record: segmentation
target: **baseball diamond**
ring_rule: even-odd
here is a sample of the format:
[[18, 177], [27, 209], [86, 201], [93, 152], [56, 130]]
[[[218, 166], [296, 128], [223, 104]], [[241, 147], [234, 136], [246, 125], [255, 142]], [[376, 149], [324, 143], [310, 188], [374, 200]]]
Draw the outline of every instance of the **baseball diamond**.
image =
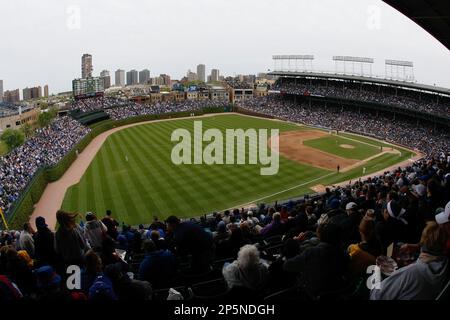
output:
[[[70, 211], [85, 212], [89, 211], [102, 213], [109, 209], [116, 213], [119, 220], [134, 225], [147, 222], [155, 216], [163, 219], [172, 214], [176, 214], [182, 217], [191, 217], [264, 201], [282, 200], [312, 192], [311, 187], [320, 183], [329, 185], [361, 177], [363, 162], [368, 174], [376, 172], [411, 158], [414, 152], [396, 146], [397, 153], [383, 153], [378, 150], [381, 142], [374, 140], [358, 141], [359, 137], [348, 138], [331, 135], [325, 131], [281, 121], [275, 121], [234, 114], [226, 114], [202, 118], [204, 128], [217, 128], [223, 131], [227, 129], [245, 129], [250, 128], [279, 129], [281, 133], [280, 148], [280, 169], [278, 175], [265, 177], [260, 175], [258, 166], [246, 165], [242, 166], [226, 165], [174, 165], [170, 160], [171, 150], [175, 143], [170, 140], [172, 131], [181, 127], [193, 131], [193, 119], [187, 119], [145, 124], [115, 132], [108, 137], [83, 175], [79, 183], [68, 188], [61, 208]], [[337, 139], [355, 147], [354, 155], [340, 152], [341, 147], [333, 142]], [[333, 141], [317, 147], [309, 147], [317, 142], [317, 138]], [[334, 169], [339, 163], [342, 169], [339, 175]], [[363, 160], [371, 158], [367, 163]]]

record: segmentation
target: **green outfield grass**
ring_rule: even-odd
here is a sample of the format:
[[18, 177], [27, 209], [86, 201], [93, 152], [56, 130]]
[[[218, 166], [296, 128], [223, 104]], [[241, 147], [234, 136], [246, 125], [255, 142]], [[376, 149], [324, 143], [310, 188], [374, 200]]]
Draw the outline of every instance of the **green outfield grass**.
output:
[[[68, 190], [62, 206], [65, 210], [82, 212], [93, 211], [102, 216], [107, 209], [111, 209], [118, 220], [131, 224], [149, 223], [154, 215], [164, 218], [172, 214], [182, 217], [191, 217], [239, 206], [248, 203], [256, 203], [298, 196], [311, 191], [312, 186], [323, 183], [330, 184], [351, 179], [361, 175], [361, 168], [341, 174], [297, 163], [281, 157], [279, 174], [272, 176], [260, 176], [260, 165], [187, 165], [175, 166], [170, 160], [172, 148], [176, 143], [170, 141], [172, 131], [178, 128], [185, 128], [192, 132], [194, 120], [202, 120], [204, 129], [215, 128], [222, 130], [237, 128], [271, 129], [276, 128], [281, 131], [306, 130], [311, 129], [292, 124], [236, 115], [218, 115], [211, 117], [157, 122], [128, 128], [115, 133], [108, 138], [92, 162], [79, 183]], [[374, 159], [366, 164], [367, 174], [404, 160], [406, 153], [401, 156], [388, 154]]]
[[[367, 158], [375, 155], [381, 152], [380, 147], [378, 147], [357, 141], [354, 139], [332, 135], [325, 137], [304, 141], [304, 145], [330, 153], [344, 158], [349, 159], [363, 160]], [[347, 149], [339, 146], [344, 144], [353, 146], [353, 149]]]

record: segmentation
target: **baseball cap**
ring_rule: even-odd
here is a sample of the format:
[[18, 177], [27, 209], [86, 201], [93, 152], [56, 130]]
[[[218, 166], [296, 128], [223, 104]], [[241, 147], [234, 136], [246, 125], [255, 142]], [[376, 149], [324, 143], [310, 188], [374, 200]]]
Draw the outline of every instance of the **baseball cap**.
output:
[[422, 196], [426, 194], [426, 187], [422, 184], [416, 184], [418, 185], [413, 185], [412, 188], [419, 196]]
[[445, 207], [444, 211], [443, 211], [435, 216], [435, 219], [437, 223], [441, 225], [444, 224], [448, 223], [450, 220], [450, 200]]
[[346, 210], [350, 210], [356, 208], [357, 206], [357, 204], [353, 202], [349, 202], [346, 206]]
[[40, 288], [46, 288], [54, 286], [59, 286], [59, 285], [61, 281], [61, 276], [60, 276], [56, 273], [52, 267], [47, 265], [48, 266], [43, 266], [35, 270], [34, 272], [36, 276], [37, 282], [37, 286]]
[[110, 279], [106, 276], [97, 276], [89, 290], [89, 300], [117, 300], [117, 297], [114, 292], [112, 283]]

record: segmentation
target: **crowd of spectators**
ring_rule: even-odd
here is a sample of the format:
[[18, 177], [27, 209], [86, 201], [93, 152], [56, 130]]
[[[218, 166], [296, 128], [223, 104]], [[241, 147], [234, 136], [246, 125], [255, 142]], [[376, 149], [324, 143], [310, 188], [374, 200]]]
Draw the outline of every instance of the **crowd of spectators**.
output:
[[171, 113], [193, 111], [199, 111], [205, 108], [212, 107], [225, 107], [229, 106], [229, 102], [226, 100], [217, 100], [213, 101], [209, 100], [202, 101], [192, 100], [188, 100], [180, 102], [160, 102], [152, 104], [138, 104], [136, 103], [125, 106], [104, 110], [112, 119], [117, 120], [138, 116], [147, 115], [153, 115]]
[[[390, 116], [326, 106], [297, 104], [279, 97], [270, 96], [247, 101], [243, 107], [251, 111], [297, 122], [371, 135], [419, 149], [427, 154], [426, 158], [389, 172], [340, 187], [328, 189], [321, 195], [269, 206], [262, 204], [255, 208], [237, 209], [183, 221], [173, 215], [163, 222], [155, 218], [150, 224], [131, 227], [124, 221], [116, 221], [109, 210], [101, 220], [96, 213], [89, 212], [83, 215], [61, 211], [56, 212], [58, 227], [56, 233], [50, 230], [42, 216], [35, 219], [36, 231], [27, 222], [21, 230], [2, 231], [0, 237], [0, 300], [153, 300], [163, 291], [165, 299], [186, 299], [201, 295], [197, 291], [201, 283], [225, 284], [220, 298], [243, 296], [247, 299], [262, 299], [288, 291], [289, 299], [436, 299], [449, 280], [450, 235], [450, 141], [448, 132]], [[49, 127], [40, 130], [22, 146], [0, 159], [0, 204], [5, 211], [14, 201], [39, 167], [57, 163], [89, 130], [67, 116], [56, 119]], [[136, 105], [107, 109], [113, 119], [121, 119], [137, 115], [197, 110], [203, 106], [203, 102], [185, 102], [178, 104], [161, 103], [150, 106]], [[67, 266], [78, 265], [81, 269], [81, 287], [67, 288]], [[380, 283], [368, 289], [368, 267], [379, 264], [382, 272]]]
[[241, 81], [237, 79], [227, 79], [226, 82], [229, 86], [235, 89], [251, 89], [253, 88], [252, 85], [244, 81]]
[[[329, 189], [322, 195], [272, 206], [260, 205], [254, 208], [233, 210], [183, 221], [173, 215], [163, 222], [156, 218], [147, 226], [131, 227], [115, 220], [109, 210], [102, 220], [90, 211], [82, 217], [78, 214], [60, 211], [56, 213], [59, 227], [55, 233], [49, 230], [44, 218], [36, 218], [36, 231], [28, 223], [19, 231], [2, 232], [0, 239], [0, 300], [30, 299], [45, 300], [114, 300], [195, 299], [199, 288], [207, 284], [217, 298], [218, 287], [222, 298], [242, 296], [249, 300], [273, 296], [288, 291], [290, 300], [331, 299], [370, 299], [377, 300], [406, 299], [436, 299], [449, 280], [450, 233], [450, 168], [448, 159], [419, 160], [409, 166], [340, 187]], [[81, 287], [68, 289], [66, 285], [66, 267], [77, 264], [81, 269]], [[369, 288], [367, 268], [377, 264], [381, 267], [380, 282]], [[201, 284], [195, 284], [200, 279], [209, 279]]]
[[433, 124], [428, 124], [422, 121], [419, 123], [415, 120], [409, 120], [399, 115], [386, 114], [366, 111], [362, 109], [343, 108], [338, 106], [325, 105], [317, 102], [312, 102], [311, 106], [308, 102], [297, 103], [277, 95], [268, 95], [270, 96], [254, 98], [241, 103], [242, 108], [258, 113], [284, 119], [286, 120], [343, 131], [348, 131], [376, 137], [391, 142], [407, 146], [411, 148], [419, 150], [431, 156], [445, 154], [450, 150], [450, 133], [446, 129], [435, 128]]
[[107, 109], [115, 107], [124, 107], [133, 104], [129, 100], [125, 99], [121, 99], [109, 97], [99, 97], [95, 98], [81, 99], [74, 101], [71, 105], [70, 110], [78, 110], [82, 112], [89, 112]]
[[420, 111], [450, 118], [450, 98], [441, 98], [439, 102], [436, 97], [431, 97], [425, 94], [420, 95], [419, 93], [415, 94], [401, 90], [396, 92], [391, 92], [382, 87], [379, 92], [367, 86], [352, 86], [337, 82], [329, 81], [326, 85], [323, 83], [319, 84], [314, 82], [310, 83], [299, 82], [297, 83], [285, 82], [279, 83], [273, 88], [288, 94], [303, 95], [316, 95], [326, 97], [347, 99], [374, 103], [378, 103], [391, 106], [395, 106], [411, 110]]
[[6, 155], [0, 158], [0, 206], [3, 212], [7, 213], [12, 204], [17, 200], [21, 193], [33, 177], [39, 168], [43, 166], [50, 166], [54, 165], [66, 155], [90, 130], [69, 117], [65, 116], [56, 119], [49, 126], [37, 130], [34, 136], [30, 138], [22, 145]]

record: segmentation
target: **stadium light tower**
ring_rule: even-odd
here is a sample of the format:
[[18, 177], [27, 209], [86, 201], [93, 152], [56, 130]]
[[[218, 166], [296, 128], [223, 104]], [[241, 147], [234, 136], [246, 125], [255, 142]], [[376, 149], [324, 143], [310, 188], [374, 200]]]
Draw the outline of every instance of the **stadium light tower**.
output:
[[385, 75], [386, 79], [404, 81], [410, 82], [414, 82], [415, 78], [414, 77], [414, 66], [413, 62], [409, 61], [393, 60], [385, 60]]
[[[335, 61], [335, 73], [338, 74], [364, 76], [369, 75], [367, 76], [372, 77], [372, 66], [374, 62], [373, 58], [360, 57], [344, 56], [333, 56], [333, 61]], [[369, 68], [368, 73], [366, 73], [366, 68]]]
[[305, 72], [309, 72], [313, 71], [313, 65], [314, 55], [273, 55], [274, 65], [274, 71], [278, 71], [299, 72], [301, 71]]

